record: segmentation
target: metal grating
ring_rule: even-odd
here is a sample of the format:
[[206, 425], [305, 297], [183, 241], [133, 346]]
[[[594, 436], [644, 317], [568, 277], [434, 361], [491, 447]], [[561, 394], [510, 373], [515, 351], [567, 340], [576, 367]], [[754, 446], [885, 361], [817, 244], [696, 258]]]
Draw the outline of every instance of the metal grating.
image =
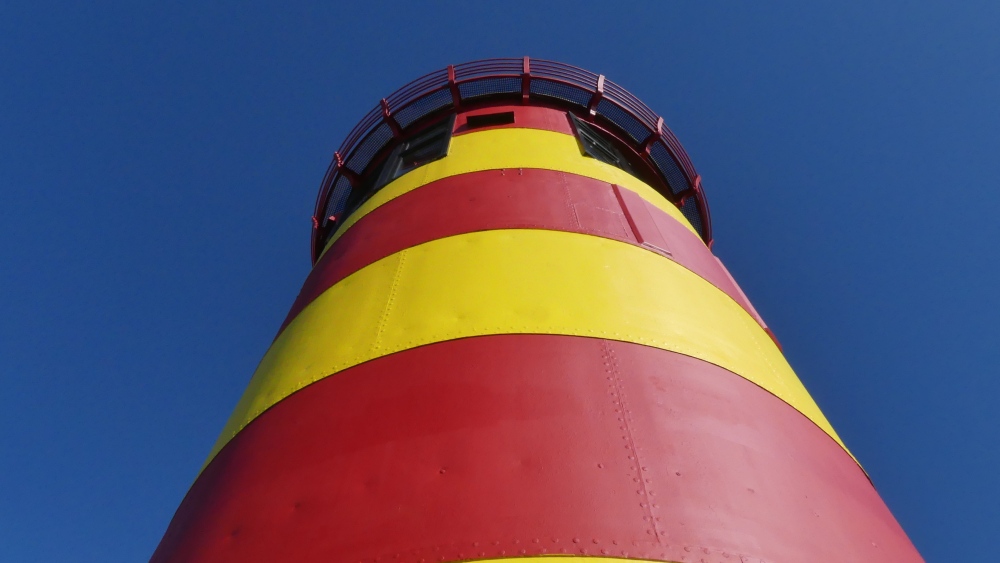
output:
[[331, 223], [329, 217], [334, 216], [340, 220], [349, 196], [351, 192], [351, 186], [347, 178], [342, 176], [336, 182], [327, 203], [323, 220], [323, 226], [326, 227]]
[[347, 162], [347, 167], [359, 174], [363, 172], [380, 149], [386, 145], [392, 138], [392, 130], [387, 124], [383, 123], [377, 127], [363, 140]]
[[537, 79], [531, 80], [530, 90], [530, 94], [546, 97], [554, 98], [573, 103], [583, 108], [587, 107], [592, 96], [592, 92], [576, 87], [552, 81]]
[[698, 208], [698, 201], [696, 197], [687, 197], [681, 207], [681, 211], [698, 233], [704, 238], [705, 233], [701, 214]]
[[420, 98], [399, 110], [393, 115], [400, 127], [405, 129], [415, 122], [424, 117], [447, 108], [451, 107], [452, 103], [451, 93], [447, 90], [439, 90]]
[[421, 97], [427, 94], [438, 90], [441, 84], [447, 81], [448, 77], [448, 73], [447, 69], [441, 69], [430, 73], [412, 81], [395, 92], [389, 95], [386, 99], [391, 108], [398, 108], [413, 100]]
[[490, 95], [517, 94], [521, 93], [521, 79], [512, 77], [500, 77], [498, 78], [484, 78], [465, 83], [459, 84], [459, 91], [463, 101]]
[[650, 133], [650, 130], [637, 119], [627, 112], [612, 102], [606, 99], [602, 99], [597, 106], [597, 114], [609, 120], [629, 135], [634, 141], [639, 143], [643, 142]]
[[673, 194], [678, 194], [688, 189], [690, 185], [685, 175], [674, 160], [666, 147], [661, 141], [657, 141], [652, 146], [650, 152], [650, 157], [669, 186]]

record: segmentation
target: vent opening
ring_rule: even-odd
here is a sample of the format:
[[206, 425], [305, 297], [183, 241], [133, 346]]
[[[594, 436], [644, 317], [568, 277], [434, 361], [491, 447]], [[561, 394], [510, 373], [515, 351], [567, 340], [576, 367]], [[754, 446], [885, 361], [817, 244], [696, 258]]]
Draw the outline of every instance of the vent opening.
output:
[[475, 115], [471, 115], [467, 117], [467, 125], [468, 129], [472, 129], [486, 127], [509, 124], [515, 123], [515, 115], [512, 110], [507, 112], [503, 112]]

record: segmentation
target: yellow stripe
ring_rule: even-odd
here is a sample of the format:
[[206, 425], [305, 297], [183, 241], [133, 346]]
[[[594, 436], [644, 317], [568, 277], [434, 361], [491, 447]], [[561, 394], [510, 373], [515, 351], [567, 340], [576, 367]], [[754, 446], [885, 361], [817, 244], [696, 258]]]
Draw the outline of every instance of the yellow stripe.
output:
[[432, 241], [394, 254], [348, 276], [313, 301], [285, 329], [262, 360], [212, 452], [212, 456], [247, 423], [289, 394], [333, 373], [388, 354], [436, 342], [481, 335], [522, 333], [571, 335], [611, 339], [647, 345], [692, 356], [726, 368], [769, 390], [811, 419], [840, 443], [839, 438], [772, 341], [748, 313], [721, 290], [674, 262], [630, 244], [579, 234], [539, 230], [499, 230], [466, 234]]
[[580, 175], [619, 185], [633, 191], [680, 222], [691, 231], [698, 234], [678, 208], [647, 184], [620, 169], [581, 154], [576, 138], [562, 133], [534, 129], [504, 128], [460, 135], [452, 139], [448, 156], [411, 171], [385, 186], [346, 219], [344, 224], [327, 245], [326, 249], [357, 221], [380, 206], [395, 198], [432, 182], [455, 175], [485, 170], [502, 169], [535, 168], [559, 171]]

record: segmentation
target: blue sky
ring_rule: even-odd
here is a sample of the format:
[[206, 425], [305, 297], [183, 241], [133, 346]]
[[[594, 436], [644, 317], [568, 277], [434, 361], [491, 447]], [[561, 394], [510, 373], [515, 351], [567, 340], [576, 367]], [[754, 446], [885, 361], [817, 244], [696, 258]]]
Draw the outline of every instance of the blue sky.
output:
[[364, 112], [404, 82], [447, 64], [488, 57], [529, 55], [572, 63], [606, 75], [659, 111], [684, 144], [705, 181], [720, 255], [783, 344], [790, 362], [867, 471], [901, 524], [929, 562], [992, 556], [1000, 523], [998, 382], [1000, 193], [1000, 5], [993, 2], [941, 3], [702, 3], [502, 2], [256, 4], [4, 3], [0, 7], [0, 335], [0, 561], [136, 561], [148, 558], [309, 271], [309, 218], [318, 185], [334, 149]]

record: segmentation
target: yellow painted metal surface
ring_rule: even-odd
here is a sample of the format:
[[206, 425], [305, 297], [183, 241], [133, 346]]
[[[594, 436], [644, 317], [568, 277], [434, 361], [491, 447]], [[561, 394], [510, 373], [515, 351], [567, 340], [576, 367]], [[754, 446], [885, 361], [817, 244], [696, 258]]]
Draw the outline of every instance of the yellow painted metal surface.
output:
[[262, 360], [212, 452], [212, 456], [243, 427], [268, 408], [295, 391], [339, 371], [385, 355], [431, 343], [472, 336], [515, 333], [575, 335], [633, 342], [681, 353], [719, 365], [758, 384], [806, 415], [838, 442], [839, 438], [770, 338], [745, 310], [722, 291], [673, 261], [629, 244], [581, 234], [539, 230], [499, 230], [466, 234], [432, 241], [394, 254], [352, 274], [323, 293], [289, 324]]
[[345, 222], [328, 244], [327, 248], [357, 221], [378, 207], [408, 192], [440, 179], [465, 173], [495, 169], [509, 169], [516, 173], [517, 168], [534, 168], [560, 171], [584, 176], [619, 185], [635, 192], [655, 206], [663, 210], [697, 235], [696, 231], [676, 206], [647, 184], [618, 168], [582, 154], [575, 137], [561, 133], [534, 129], [504, 128], [460, 135], [452, 139], [448, 156], [418, 168], [387, 184], [347, 218]]

